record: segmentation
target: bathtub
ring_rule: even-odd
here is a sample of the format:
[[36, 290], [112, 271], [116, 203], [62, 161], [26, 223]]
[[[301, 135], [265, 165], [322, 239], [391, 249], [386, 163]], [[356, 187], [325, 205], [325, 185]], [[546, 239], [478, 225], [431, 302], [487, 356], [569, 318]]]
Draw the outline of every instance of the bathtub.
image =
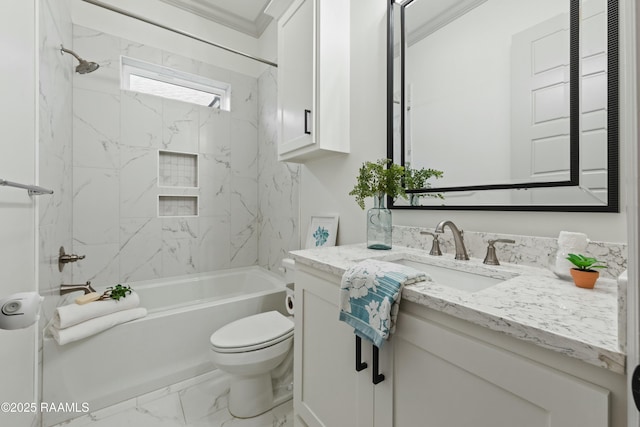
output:
[[[215, 369], [209, 358], [209, 337], [218, 328], [234, 320], [264, 311], [277, 310], [285, 313], [285, 284], [281, 277], [259, 267], [246, 267], [170, 278], [127, 283], [139, 294], [142, 306], [148, 309], [149, 314], [144, 318], [120, 325], [86, 339], [60, 346], [51, 338], [45, 337], [43, 341], [43, 402], [87, 402], [91, 412], [157, 389], [197, 376]], [[51, 425], [82, 415], [73, 413], [43, 413], [44, 426]]]

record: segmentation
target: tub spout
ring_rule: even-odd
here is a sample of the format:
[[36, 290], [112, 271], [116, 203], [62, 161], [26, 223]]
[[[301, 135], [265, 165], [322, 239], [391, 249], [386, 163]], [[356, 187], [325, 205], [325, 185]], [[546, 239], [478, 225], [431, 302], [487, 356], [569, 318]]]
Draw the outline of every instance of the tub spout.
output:
[[86, 284], [71, 284], [67, 285], [63, 284], [60, 285], [60, 295], [62, 295], [73, 292], [78, 291], [83, 291], [85, 295], [92, 292], [96, 292], [92, 286], [90, 281], [87, 281]]

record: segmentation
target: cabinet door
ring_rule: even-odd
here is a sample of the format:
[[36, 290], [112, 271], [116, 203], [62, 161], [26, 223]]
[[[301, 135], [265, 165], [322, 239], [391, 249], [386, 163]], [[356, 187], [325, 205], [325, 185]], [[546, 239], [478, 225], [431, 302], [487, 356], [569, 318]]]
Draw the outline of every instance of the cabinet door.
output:
[[295, 295], [296, 301], [294, 351], [294, 405], [296, 414], [310, 427], [362, 426], [373, 427], [373, 387], [371, 381], [371, 344], [362, 342], [362, 360], [368, 364], [368, 368], [360, 372], [355, 371], [355, 336], [352, 328], [338, 320], [338, 284], [298, 270], [296, 277], [296, 286]]
[[279, 118], [281, 137], [278, 153], [283, 154], [313, 144], [315, 140], [312, 133], [313, 79], [313, 68], [314, 46], [313, 38], [314, 26], [314, 0], [296, 0], [279, 21], [278, 41], [279, 45], [278, 51], [279, 55], [278, 62]]
[[479, 427], [605, 427], [609, 425], [608, 402], [608, 391], [568, 375], [470, 337], [462, 335], [437, 324], [400, 312], [396, 333], [393, 338], [394, 352], [394, 391], [393, 426], [398, 427], [414, 427], [418, 425], [432, 427], [470, 426]]

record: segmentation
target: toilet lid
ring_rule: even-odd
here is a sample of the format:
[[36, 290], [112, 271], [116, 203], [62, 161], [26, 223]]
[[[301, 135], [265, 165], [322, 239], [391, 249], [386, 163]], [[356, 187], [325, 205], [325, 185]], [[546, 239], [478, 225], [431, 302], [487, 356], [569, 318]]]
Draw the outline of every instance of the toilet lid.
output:
[[251, 316], [234, 321], [226, 325], [219, 329], [211, 335], [210, 340], [211, 346], [216, 350], [222, 352], [234, 352], [249, 351], [269, 346], [290, 337], [293, 333], [294, 323], [288, 318], [276, 311], [271, 311]]

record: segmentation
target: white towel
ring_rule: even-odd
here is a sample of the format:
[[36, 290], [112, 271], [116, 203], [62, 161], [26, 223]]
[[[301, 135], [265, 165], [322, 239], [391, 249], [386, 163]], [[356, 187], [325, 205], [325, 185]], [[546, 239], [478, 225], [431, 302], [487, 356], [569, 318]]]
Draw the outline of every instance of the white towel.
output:
[[147, 315], [147, 310], [144, 308], [135, 308], [132, 309], [120, 311], [91, 319], [76, 325], [63, 329], [59, 329], [52, 325], [48, 328], [54, 338], [59, 345], [63, 345], [93, 335], [111, 328], [119, 324], [123, 323], [143, 317]]
[[113, 313], [138, 307], [140, 300], [137, 293], [133, 292], [125, 297], [118, 300], [109, 299], [109, 300], [96, 301], [81, 305], [75, 303], [56, 308], [53, 319], [53, 325], [58, 329], [63, 329], [78, 324], [87, 320]]

